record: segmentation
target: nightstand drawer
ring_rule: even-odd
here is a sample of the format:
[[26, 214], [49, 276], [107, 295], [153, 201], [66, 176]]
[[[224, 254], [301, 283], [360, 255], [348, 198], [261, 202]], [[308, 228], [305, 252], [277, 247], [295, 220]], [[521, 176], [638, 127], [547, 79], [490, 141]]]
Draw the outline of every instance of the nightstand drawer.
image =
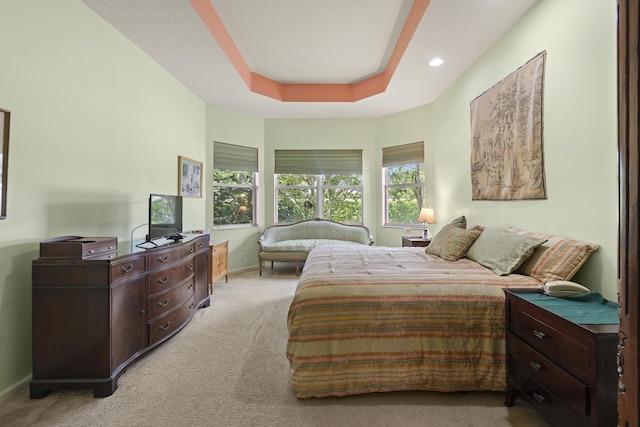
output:
[[533, 407], [546, 414], [546, 418], [554, 421], [555, 425], [570, 427], [579, 426], [587, 426], [588, 422], [584, 419], [580, 417], [563, 404], [562, 400], [556, 396], [524, 371], [517, 369], [513, 360], [510, 367], [513, 376], [510, 379], [526, 398], [530, 402]]
[[589, 348], [584, 344], [546, 324], [535, 317], [526, 310], [522, 310], [514, 304], [510, 307], [515, 312], [510, 315], [511, 322], [510, 327], [510, 331], [534, 348], [566, 369], [575, 370], [588, 376], [589, 368]]
[[588, 387], [544, 356], [515, 337], [509, 340], [509, 347], [508, 352], [512, 358], [516, 360], [521, 365], [520, 369], [525, 371], [533, 378], [577, 413], [582, 416], [589, 415], [589, 398]]

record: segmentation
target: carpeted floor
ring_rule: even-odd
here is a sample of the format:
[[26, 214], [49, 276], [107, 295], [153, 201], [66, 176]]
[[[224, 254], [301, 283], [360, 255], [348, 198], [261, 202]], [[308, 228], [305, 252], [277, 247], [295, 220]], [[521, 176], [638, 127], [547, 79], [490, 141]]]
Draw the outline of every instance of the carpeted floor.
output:
[[512, 409], [503, 405], [504, 393], [467, 393], [404, 392], [374, 394], [336, 398], [297, 400], [289, 385], [288, 363], [285, 356], [287, 310], [297, 282], [294, 269], [281, 265], [259, 277], [256, 270], [231, 275], [228, 284], [219, 281], [215, 284], [211, 306], [198, 312], [192, 321], [179, 334], [132, 366], [120, 378], [116, 392], [107, 398], [94, 398], [90, 391], [64, 390], [52, 393], [43, 399], [29, 400], [27, 385], [0, 406], [0, 426], [222, 426], [226, 427], [263, 426], [303, 427], [346, 426], [528, 426], [548, 426], [520, 399]]

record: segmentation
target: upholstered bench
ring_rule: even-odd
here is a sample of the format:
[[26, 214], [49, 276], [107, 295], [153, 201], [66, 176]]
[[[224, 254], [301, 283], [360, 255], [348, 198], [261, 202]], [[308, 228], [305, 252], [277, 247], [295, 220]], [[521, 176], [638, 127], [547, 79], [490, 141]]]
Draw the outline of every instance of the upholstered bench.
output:
[[289, 224], [277, 224], [266, 228], [258, 241], [259, 246], [259, 271], [261, 276], [263, 261], [271, 261], [271, 269], [274, 261], [295, 262], [296, 266], [296, 275], [300, 274], [300, 263], [305, 261], [310, 251], [315, 247], [322, 245], [373, 245], [374, 241], [368, 228], [362, 225], [343, 224], [334, 221], [317, 218]]

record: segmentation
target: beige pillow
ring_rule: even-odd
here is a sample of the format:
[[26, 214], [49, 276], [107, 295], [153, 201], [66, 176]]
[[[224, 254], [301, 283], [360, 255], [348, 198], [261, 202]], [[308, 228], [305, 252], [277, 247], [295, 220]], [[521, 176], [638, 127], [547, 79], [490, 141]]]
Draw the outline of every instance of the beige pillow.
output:
[[525, 261], [530, 257], [535, 249], [548, 240], [545, 238], [531, 237], [517, 234], [499, 228], [486, 227], [482, 233], [475, 241], [466, 253], [466, 258], [470, 259], [490, 269], [495, 273], [499, 275], [506, 275], [510, 274], [514, 271]]
[[426, 247], [425, 252], [449, 261], [455, 261], [463, 257], [469, 248], [482, 232], [479, 231], [462, 229], [452, 224], [448, 224], [441, 229], [432, 239], [430, 244]]
[[557, 280], [570, 280], [580, 268], [587, 260], [592, 253], [597, 250], [598, 245], [590, 243], [566, 238], [553, 235], [546, 235], [524, 231], [514, 227], [508, 227], [509, 231], [517, 234], [532, 237], [545, 238], [548, 240], [537, 248], [534, 251], [530, 258], [524, 262], [516, 272], [530, 276], [539, 280], [544, 283]]

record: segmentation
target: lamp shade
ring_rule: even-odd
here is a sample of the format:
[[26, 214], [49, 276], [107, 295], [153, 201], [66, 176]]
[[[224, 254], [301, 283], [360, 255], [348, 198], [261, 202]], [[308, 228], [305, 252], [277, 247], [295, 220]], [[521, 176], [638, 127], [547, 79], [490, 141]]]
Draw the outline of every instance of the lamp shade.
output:
[[436, 223], [435, 212], [434, 214], [434, 209], [430, 208], [422, 208], [418, 217], [416, 221], [424, 223], [432, 224]]

